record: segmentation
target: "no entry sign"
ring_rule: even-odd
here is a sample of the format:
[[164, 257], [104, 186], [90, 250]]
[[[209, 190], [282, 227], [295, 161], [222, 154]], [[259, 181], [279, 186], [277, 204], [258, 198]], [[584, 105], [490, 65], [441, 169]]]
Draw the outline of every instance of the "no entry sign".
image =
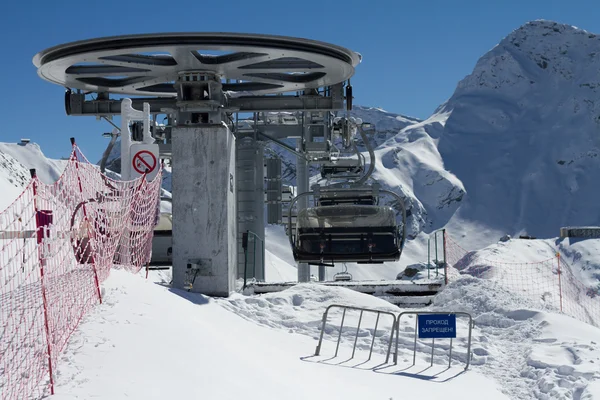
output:
[[132, 159], [132, 165], [134, 169], [137, 173], [142, 174], [146, 173], [151, 174], [156, 169], [157, 165], [157, 160], [155, 155], [151, 152], [147, 150], [143, 150], [136, 152]]
[[456, 338], [456, 314], [420, 314], [418, 317], [418, 338]]

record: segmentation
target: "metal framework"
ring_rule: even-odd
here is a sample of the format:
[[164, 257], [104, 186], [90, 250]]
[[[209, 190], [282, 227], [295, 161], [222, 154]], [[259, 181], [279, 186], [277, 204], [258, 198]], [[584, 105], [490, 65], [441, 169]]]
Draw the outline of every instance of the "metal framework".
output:
[[[381, 315], [385, 315], [391, 317], [393, 321], [392, 327], [389, 338], [388, 347], [386, 355], [385, 363], [388, 363], [392, 348], [392, 344], [394, 340], [394, 333], [396, 330], [396, 338], [398, 333], [395, 328], [397, 325], [397, 317], [391, 312], [366, 308], [356, 307], [336, 304], [332, 304], [327, 307], [323, 315], [321, 331], [318, 343], [315, 352], [315, 357], [320, 355], [325, 327], [327, 322], [329, 311], [334, 308], [339, 308], [343, 310], [341, 323], [339, 328], [339, 332], [336, 344], [336, 349], [334, 357], [337, 357], [347, 310], [359, 311], [360, 313], [358, 325], [356, 330], [351, 359], [354, 358], [357, 343], [361, 325], [362, 319], [364, 313], [375, 313], [377, 316], [376, 322], [373, 333], [373, 337], [370, 348], [368, 360], [371, 359], [379, 322]], [[396, 345], [393, 357], [394, 364], [397, 363], [398, 346]]]
[[[67, 88], [65, 95], [65, 110], [68, 115], [89, 115], [109, 119], [114, 115], [120, 115], [122, 96], [129, 96], [133, 109], [148, 109], [153, 119], [151, 134], [158, 146], [161, 158], [170, 158], [177, 152], [173, 137], [184, 139], [190, 128], [198, 128], [197, 133], [207, 132], [225, 122], [238, 139], [244, 139], [244, 148], [262, 152], [265, 141], [292, 138], [298, 138], [298, 188], [308, 191], [308, 176], [305, 172], [309, 162], [330, 161], [330, 138], [333, 130], [332, 111], [352, 108], [352, 89], [349, 82], [361, 60], [360, 54], [336, 45], [312, 40], [270, 35], [229, 33], [161, 33], [109, 37], [73, 42], [49, 48], [35, 55], [33, 61], [41, 78]], [[237, 217], [240, 222], [234, 236], [241, 254], [241, 232], [252, 230], [260, 240], [264, 240], [264, 225], [258, 207], [264, 207], [264, 184], [261, 173], [252, 177], [247, 170], [263, 170], [263, 162], [248, 153], [235, 181], [239, 210], [246, 206]], [[249, 132], [237, 131], [232, 119], [240, 113], [258, 113], [267, 111], [295, 111], [301, 114], [300, 123], [295, 126], [256, 126]], [[167, 124], [159, 129], [155, 121], [158, 114], [166, 114]], [[181, 188], [173, 187], [173, 196], [175, 200]], [[177, 232], [177, 218], [173, 219], [173, 231]], [[300, 264], [299, 279], [305, 268]], [[173, 215], [179, 212], [175, 201]], [[188, 247], [193, 250], [195, 245], [190, 242]], [[176, 162], [173, 166], [174, 176], [177, 166]]]

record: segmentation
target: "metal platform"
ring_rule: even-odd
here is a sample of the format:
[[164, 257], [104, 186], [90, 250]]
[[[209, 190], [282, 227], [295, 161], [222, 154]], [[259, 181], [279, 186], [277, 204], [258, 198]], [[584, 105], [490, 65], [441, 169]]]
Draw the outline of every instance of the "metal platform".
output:
[[[366, 294], [373, 295], [396, 305], [404, 307], [423, 307], [431, 304], [433, 299], [443, 288], [443, 283], [439, 282], [415, 283], [395, 280], [383, 281], [343, 281], [339, 282], [331, 281], [304, 283], [307, 284], [322, 285], [327, 286], [342, 287]], [[252, 294], [263, 294], [283, 291], [298, 284], [298, 282], [250, 282], [246, 287], [245, 293]]]

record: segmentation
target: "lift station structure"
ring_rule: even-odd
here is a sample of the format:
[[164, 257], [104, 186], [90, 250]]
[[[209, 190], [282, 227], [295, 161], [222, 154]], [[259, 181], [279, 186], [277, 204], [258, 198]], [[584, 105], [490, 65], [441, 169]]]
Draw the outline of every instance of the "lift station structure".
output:
[[[363, 126], [350, 118], [336, 116], [334, 112], [352, 109], [352, 90], [350, 80], [361, 60], [360, 54], [339, 46], [312, 40], [270, 35], [227, 33], [161, 33], [110, 37], [73, 42], [49, 48], [35, 55], [33, 62], [41, 78], [65, 87], [65, 106], [67, 115], [111, 118], [125, 110], [140, 110], [123, 117], [126, 124], [131, 120], [143, 120], [145, 135], [138, 141], [157, 146], [160, 158], [172, 160], [172, 244], [173, 287], [182, 288], [191, 283], [191, 291], [214, 296], [227, 296], [234, 290], [235, 279], [243, 275], [243, 232], [251, 232], [264, 241], [265, 223], [281, 223], [281, 163], [267, 163], [267, 173], [270, 177], [265, 216], [265, 143], [277, 143], [296, 154], [297, 197], [290, 204], [297, 207], [298, 218], [294, 227], [290, 208], [288, 231], [294, 256], [298, 263], [298, 282], [310, 280], [310, 264], [319, 265], [321, 276], [325, 265], [341, 262], [379, 263], [399, 259], [406, 236], [406, 213], [401, 197], [366, 182], [374, 166], [374, 154], [370, 147], [371, 163], [368, 171], [353, 138], [359, 132], [368, 148]], [[275, 122], [259, 123], [266, 112], [288, 112], [298, 116], [297, 123]], [[309, 166], [317, 162], [328, 185], [309, 188]], [[396, 212], [379, 204], [379, 196], [385, 193], [394, 197], [402, 218], [401, 227], [396, 224]], [[126, 177], [133, 160], [122, 158], [122, 172]], [[356, 158], [341, 157], [336, 138], [343, 149], [353, 154]], [[256, 264], [264, 267], [264, 249], [257, 254]], [[121, 129], [122, 140], [130, 140], [130, 128]], [[255, 270], [255, 279], [264, 279], [264, 268]], [[157, 115], [165, 115], [167, 123], [161, 126], [157, 122]], [[282, 140], [296, 138], [296, 146], [290, 146]], [[240, 118], [255, 122], [241, 127]], [[366, 230], [361, 221], [371, 221]], [[310, 196], [314, 207], [309, 207]]]

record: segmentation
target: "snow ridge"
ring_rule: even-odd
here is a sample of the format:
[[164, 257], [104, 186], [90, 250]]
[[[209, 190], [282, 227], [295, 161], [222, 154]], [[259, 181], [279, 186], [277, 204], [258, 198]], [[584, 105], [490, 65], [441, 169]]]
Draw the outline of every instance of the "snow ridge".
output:
[[[472, 73], [459, 83], [455, 92], [444, 107], [449, 114], [439, 141], [438, 148], [445, 165], [464, 185], [467, 195], [459, 214], [463, 221], [475, 222], [493, 231], [515, 235], [526, 233], [541, 237], [554, 237], [563, 225], [592, 225], [600, 223], [600, 212], [594, 200], [599, 194], [593, 177], [600, 172], [600, 144], [596, 133], [600, 126], [600, 81], [597, 72], [600, 67], [600, 37], [577, 28], [548, 21], [533, 21], [515, 30], [479, 60]], [[489, 237], [488, 244], [497, 238]]]

